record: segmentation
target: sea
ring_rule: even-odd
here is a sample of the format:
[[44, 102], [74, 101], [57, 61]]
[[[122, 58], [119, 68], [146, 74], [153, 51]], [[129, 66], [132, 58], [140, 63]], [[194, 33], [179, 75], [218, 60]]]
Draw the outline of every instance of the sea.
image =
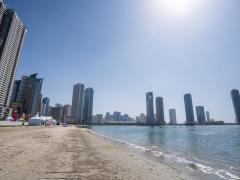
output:
[[151, 154], [152, 157], [158, 159], [164, 159], [170, 162], [174, 162], [180, 166], [191, 167], [200, 171], [203, 173], [215, 176], [218, 179], [240, 179], [240, 126], [228, 125], [223, 125], [221, 126], [148, 126], [93, 126], [90, 128], [92, 132], [116, 142], [124, 144], [131, 148]]

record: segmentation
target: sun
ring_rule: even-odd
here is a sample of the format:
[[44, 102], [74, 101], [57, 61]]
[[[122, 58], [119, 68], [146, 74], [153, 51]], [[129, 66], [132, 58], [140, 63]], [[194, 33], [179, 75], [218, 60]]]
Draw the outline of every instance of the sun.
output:
[[199, 0], [154, 0], [155, 4], [155, 6], [158, 6], [159, 10], [163, 11], [169, 15], [172, 15], [180, 17], [182, 16], [186, 16], [192, 12], [193, 12], [196, 7], [198, 6]]
[[164, 1], [163, 1], [165, 8], [171, 12], [176, 14], [177, 15], [181, 15], [181, 16], [188, 12], [190, 10], [191, 6], [191, 1], [193, 0], [166, 0]]

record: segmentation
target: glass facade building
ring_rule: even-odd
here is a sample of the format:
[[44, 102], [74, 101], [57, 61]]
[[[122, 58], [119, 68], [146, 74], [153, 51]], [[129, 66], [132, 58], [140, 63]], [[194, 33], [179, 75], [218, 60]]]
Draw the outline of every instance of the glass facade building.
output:
[[154, 111], [153, 98], [153, 94], [152, 92], [148, 92], [147, 94], [146, 92], [146, 103], [147, 119], [147, 124], [149, 125], [153, 125], [155, 124]]
[[191, 94], [185, 94], [184, 97], [185, 108], [186, 118], [186, 125], [193, 125], [195, 124], [194, 115], [193, 107], [192, 98]]

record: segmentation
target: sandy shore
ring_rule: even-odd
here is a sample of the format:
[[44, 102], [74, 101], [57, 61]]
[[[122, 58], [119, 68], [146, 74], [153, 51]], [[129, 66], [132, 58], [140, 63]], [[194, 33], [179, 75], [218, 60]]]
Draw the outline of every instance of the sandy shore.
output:
[[176, 179], [193, 179], [191, 178], [186, 178], [184, 174], [177, 170], [163, 164], [157, 163], [146, 158], [137, 153], [133, 152], [118, 144], [110, 143], [102, 138], [92, 134], [86, 130], [75, 127], [69, 127], [65, 128], [61, 127], [20, 127], [18, 128], [0, 128], [0, 152], [1, 156], [0, 165], [0, 179], [5, 180], [12, 180], [16, 179], [20, 180], [33, 179], [83, 179], [93, 180], [124, 179], [128, 180], [132, 179], [143, 180]]

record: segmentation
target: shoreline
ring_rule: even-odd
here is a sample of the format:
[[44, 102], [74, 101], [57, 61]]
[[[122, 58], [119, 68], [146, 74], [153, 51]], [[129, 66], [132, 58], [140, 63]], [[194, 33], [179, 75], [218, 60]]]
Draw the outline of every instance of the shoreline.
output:
[[88, 129], [71, 126], [66, 128], [60, 127], [46, 127], [0, 128], [0, 153], [2, 157], [0, 164], [0, 179], [10, 180], [15, 179], [80, 179], [101, 180], [112, 179], [127, 180], [132, 179], [137, 180], [182, 179], [218, 179], [220, 178], [199, 172], [193, 168], [187, 168], [169, 163], [159, 154], [160, 158], [155, 158], [149, 156], [149, 152], [136, 151], [136, 150], [127, 146], [123, 143], [115, 143], [110, 141], [105, 138], [93, 133]]
[[2, 157], [0, 163], [0, 179], [11, 180], [18, 179], [22, 180], [31, 179], [80, 179], [101, 180], [112, 179], [127, 180], [131, 179], [142, 180], [149, 179], [153, 180], [164, 179], [192, 179], [185, 177], [180, 173], [169, 167], [164, 165], [159, 165], [137, 154], [132, 151], [128, 151], [122, 146], [108, 142], [97, 136], [90, 133], [85, 129], [83, 129], [73, 126], [68, 128], [58, 127], [49, 127], [45, 128], [41, 127], [15, 128], [0, 128], [0, 153]]
[[118, 139], [98, 133], [92, 130], [87, 130], [91, 133], [97, 136], [101, 137], [105, 140], [109, 141], [110, 143], [114, 143], [126, 146], [130, 151], [133, 150], [138, 153], [143, 154], [147, 157], [153, 160], [166, 165], [169, 166], [174, 169], [178, 169], [182, 171], [186, 174], [188, 178], [192, 177], [195, 179], [203, 179], [201, 178], [208, 179], [240, 179], [240, 177], [239, 176], [225, 170], [217, 168], [217, 169], [208, 165], [204, 164], [201, 163], [203, 162], [196, 162], [193, 160], [184, 158], [174, 154], [170, 154], [159, 149], [159, 147], [155, 146], [145, 147], [140, 145], [134, 144], [130, 142]]

